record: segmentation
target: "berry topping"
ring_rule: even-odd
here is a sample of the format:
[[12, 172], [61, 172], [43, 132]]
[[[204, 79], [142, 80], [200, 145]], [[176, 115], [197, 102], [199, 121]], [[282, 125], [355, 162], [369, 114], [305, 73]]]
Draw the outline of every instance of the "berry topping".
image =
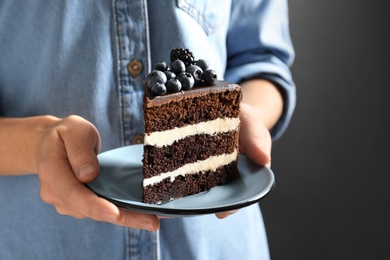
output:
[[190, 65], [194, 64], [195, 60], [193, 53], [188, 49], [181, 48], [171, 49], [170, 58], [171, 62], [178, 59], [184, 62], [186, 67]]
[[188, 49], [181, 48], [171, 49], [170, 58], [170, 69], [165, 61], [158, 61], [155, 65], [154, 70], [147, 75], [145, 84], [151, 91], [152, 95], [163, 95], [167, 92], [178, 92], [182, 90], [188, 90], [195, 86], [201, 86], [214, 85], [217, 79], [217, 75], [215, 70], [209, 68], [209, 64], [207, 60], [201, 59], [196, 60], [192, 52]]
[[165, 71], [164, 72], [165, 76], [166, 74], [167, 80], [168, 81], [173, 78], [176, 78], [176, 74], [174, 72], [167, 70]]
[[183, 91], [184, 90], [188, 90], [192, 88], [194, 86], [195, 82], [194, 78], [193, 77], [190, 73], [184, 72], [178, 75], [177, 74], [177, 79], [181, 82]]
[[186, 72], [192, 75], [193, 76], [196, 83], [201, 81], [202, 80], [203, 70], [197, 65], [191, 65], [186, 68]]
[[207, 71], [205, 70], [209, 69], [209, 65], [208, 61], [203, 59], [200, 59], [196, 61], [195, 65], [199, 66], [203, 71]]
[[171, 78], [173, 79], [169, 79], [166, 84], [165, 83], [168, 92], [178, 92], [182, 89], [182, 85], [180, 81], [176, 78]]
[[179, 60], [175, 60], [171, 62], [171, 70], [177, 75], [185, 71], [186, 67], [183, 61]]
[[215, 85], [217, 79], [217, 75], [216, 71], [212, 69], [207, 69], [209, 70], [204, 71], [203, 76], [202, 78], [206, 85]]
[[151, 92], [152, 94], [157, 96], [164, 95], [167, 91], [167, 90], [166, 86], [162, 83], [155, 83], [151, 88]]
[[150, 88], [157, 83], [165, 84], [167, 80], [167, 78], [164, 72], [156, 70], [154, 70], [148, 74], [146, 78], [146, 85]]
[[156, 70], [163, 71], [163, 72], [167, 70], [168, 68], [168, 67], [165, 61], [158, 61], [155, 65], [154, 69]]

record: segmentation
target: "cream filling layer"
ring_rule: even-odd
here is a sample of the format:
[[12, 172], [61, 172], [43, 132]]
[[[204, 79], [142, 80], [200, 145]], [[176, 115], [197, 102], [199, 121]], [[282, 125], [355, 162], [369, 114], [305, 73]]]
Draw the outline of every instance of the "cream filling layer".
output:
[[157, 132], [154, 132], [150, 134], [146, 134], [144, 138], [144, 145], [150, 145], [160, 147], [167, 145], [171, 145], [175, 141], [182, 139], [188, 136], [199, 134], [206, 134], [213, 135], [217, 133], [223, 132], [227, 132], [237, 130], [240, 122], [239, 118], [219, 118], [214, 120], [186, 126], [169, 130]]
[[238, 155], [237, 149], [234, 152], [230, 154], [226, 154], [215, 156], [210, 157], [206, 160], [198, 161], [194, 163], [187, 164], [173, 171], [160, 174], [159, 176], [154, 176], [143, 180], [143, 185], [144, 187], [155, 184], [161, 182], [164, 178], [169, 178], [172, 183], [176, 177], [181, 175], [184, 176], [187, 174], [194, 174], [199, 172], [214, 171], [218, 168], [222, 166], [230, 163], [236, 160]]

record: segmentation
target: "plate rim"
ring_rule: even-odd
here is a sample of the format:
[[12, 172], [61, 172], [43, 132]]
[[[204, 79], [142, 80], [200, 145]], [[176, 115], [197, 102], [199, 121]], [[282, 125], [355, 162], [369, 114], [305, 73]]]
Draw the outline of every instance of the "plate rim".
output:
[[[84, 185], [98, 196], [107, 200], [119, 207], [132, 211], [149, 214], [152, 214], [160, 216], [174, 216], [178, 217], [189, 216], [195, 216], [218, 213], [228, 211], [235, 210], [246, 207], [258, 202], [266, 197], [272, 192], [275, 187], [276, 182], [274, 173], [270, 168], [263, 166], [259, 166], [259, 170], [264, 170], [264, 174], [268, 174], [270, 178], [270, 181], [266, 187], [258, 193], [241, 201], [214, 207], [206, 206], [208, 207], [179, 208], [161, 207], [161, 205], [149, 204], [139, 201], [129, 200], [126, 202], [121, 199], [115, 198], [102, 194], [93, 187], [93, 181]], [[98, 158], [105, 155], [107, 153], [117, 152], [119, 150], [134, 149], [142, 147], [143, 149], [143, 144], [139, 144], [135, 145], [132, 145], [120, 147], [105, 151], [99, 154]], [[249, 158], [242, 154], [239, 154], [240, 157], [243, 156], [253, 163]], [[230, 184], [225, 184], [217, 187], [222, 187]], [[240, 177], [245, 179], [245, 175]]]

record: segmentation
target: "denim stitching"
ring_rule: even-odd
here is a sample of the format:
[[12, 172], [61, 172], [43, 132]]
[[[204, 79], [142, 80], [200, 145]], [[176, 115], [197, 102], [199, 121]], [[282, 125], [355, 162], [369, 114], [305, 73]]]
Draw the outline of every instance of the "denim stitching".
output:
[[207, 19], [202, 12], [201, 12], [192, 4], [187, 1], [189, 0], [182, 0], [188, 5], [186, 6], [182, 4], [178, 1], [178, 4], [181, 9], [185, 11], [198, 22], [198, 24], [207, 32], [205, 33], [209, 33], [213, 32], [213, 28], [209, 22], [208, 23]]
[[114, 17], [115, 27], [116, 51], [116, 59], [117, 75], [116, 75], [118, 87], [118, 95], [120, 108], [120, 114], [119, 112], [120, 120], [120, 125], [121, 143], [123, 147], [125, 144], [124, 121], [123, 102], [122, 88], [121, 81], [120, 68], [121, 70], [121, 58], [122, 60], [120, 49], [121, 47], [119, 31], [118, 11], [117, 0], [113, 0], [113, 13]]

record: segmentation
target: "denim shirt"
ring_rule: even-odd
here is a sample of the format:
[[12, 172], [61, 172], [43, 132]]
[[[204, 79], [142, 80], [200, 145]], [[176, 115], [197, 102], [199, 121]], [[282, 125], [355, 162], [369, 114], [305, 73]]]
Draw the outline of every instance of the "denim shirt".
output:
[[[282, 117], [272, 131], [273, 138], [278, 138], [286, 129], [295, 105], [295, 88], [289, 69], [294, 55], [288, 31], [287, 0], [222, 1], [192, 0], [161, 1], [153, 0], [69, 0], [63, 1], [25, 0], [1, 0], [0, 5], [0, 117], [22, 117], [49, 114], [59, 117], [76, 114], [92, 122], [99, 130], [102, 140], [102, 151], [142, 142], [143, 128], [142, 103], [144, 79], [157, 60], [169, 60], [169, 53], [172, 48], [183, 47], [191, 49], [197, 58], [206, 58], [217, 72], [220, 79], [237, 82], [252, 78], [266, 78], [277, 84], [283, 94], [285, 104]], [[213, 215], [183, 218], [163, 219], [158, 233], [115, 226], [111, 224], [59, 215], [52, 206], [44, 203], [39, 197], [39, 179], [27, 172], [25, 176], [14, 177], [8, 176], [0, 177], [0, 259], [268, 259], [268, 247], [261, 213], [257, 205], [250, 206], [223, 220], [219, 220]]]

